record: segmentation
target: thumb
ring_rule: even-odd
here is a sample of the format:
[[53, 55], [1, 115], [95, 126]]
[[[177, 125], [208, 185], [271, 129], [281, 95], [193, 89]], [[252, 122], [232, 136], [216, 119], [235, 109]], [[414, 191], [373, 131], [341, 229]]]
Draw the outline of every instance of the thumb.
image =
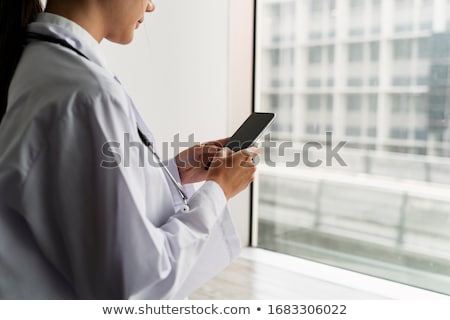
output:
[[260, 152], [260, 149], [255, 147], [249, 147], [251, 148], [244, 149], [240, 151], [239, 152], [240, 156], [246, 158], [246, 159], [250, 159], [254, 158], [258, 156]]
[[254, 157], [260, 154], [260, 148], [254, 147], [250, 147], [246, 149], [244, 149], [243, 148], [242, 153], [250, 157]]

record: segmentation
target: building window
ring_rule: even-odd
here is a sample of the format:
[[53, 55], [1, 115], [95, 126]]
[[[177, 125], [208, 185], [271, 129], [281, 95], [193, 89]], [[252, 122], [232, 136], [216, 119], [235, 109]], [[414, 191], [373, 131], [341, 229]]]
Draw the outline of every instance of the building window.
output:
[[351, 113], [354, 112], [360, 112], [361, 110], [361, 96], [357, 95], [350, 95], [347, 99], [347, 112]]
[[[261, 42], [256, 49], [257, 61], [255, 98], [257, 110], [278, 112], [276, 129], [283, 132], [283, 138], [293, 142], [293, 153], [312, 140], [327, 144], [326, 131], [332, 131], [333, 145], [341, 141], [347, 142], [340, 155], [349, 166], [343, 167], [336, 162], [315, 168], [301, 164], [291, 168], [281, 161], [274, 166], [259, 169], [259, 194], [255, 194], [258, 220], [254, 221], [257, 246], [450, 295], [450, 198], [450, 110], [450, 29], [432, 33], [434, 20], [441, 26], [450, 25], [450, 0], [445, 3], [445, 12], [436, 11], [433, 1], [392, 0], [336, 1], [256, 0], [263, 4], [296, 3], [291, 15], [298, 44], [282, 46], [271, 40], [272, 29], [278, 29], [282, 40], [293, 32], [279, 19], [279, 25], [261, 24], [259, 32], [268, 42]], [[294, 67], [295, 58], [289, 58], [288, 50], [302, 60]], [[262, 15], [271, 16], [270, 6], [263, 6]], [[331, 34], [345, 35], [344, 39], [328, 39]], [[321, 44], [311, 38], [311, 34], [321, 35]], [[263, 86], [273, 80], [278, 81], [278, 86], [271, 87]], [[273, 68], [272, 60], [286, 67]], [[381, 16], [387, 8], [394, 10], [387, 15]], [[324, 156], [318, 150], [313, 156]], [[272, 56], [274, 48], [280, 51]], [[349, 22], [339, 24], [337, 20]], [[268, 97], [276, 94], [272, 101]], [[359, 37], [345, 37], [351, 34]]]
[[376, 114], [378, 110], [378, 97], [376, 94], [373, 94], [369, 95], [369, 112], [370, 116], [373, 116], [373, 114]]
[[320, 103], [321, 97], [317, 95], [313, 95], [308, 97], [308, 110], [311, 111], [319, 111], [320, 109]]
[[336, 7], [336, 0], [329, 0], [329, 9], [332, 13], [333, 9], [334, 11]]
[[280, 66], [280, 50], [278, 49], [273, 49], [271, 52], [271, 64], [273, 67], [277, 67]]
[[379, 42], [370, 42], [370, 61], [375, 62], [377, 62], [379, 59]]
[[430, 44], [430, 39], [428, 38], [419, 38], [418, 41], [418, 57], [421, 59], [429, 59], [430, 57], [430, 50], [431, 52]]
[[396, 139], [407, 139], [408, 137], [408, 129], [406, 128], [391, 128], [390, 135], [391, 138]]
[[416, 129], [415, 132], [415, 139], [418, 140], [427, 140], [427, 133], [426, 129]]
[[367, 132], [367, 136], [373, 138], [375, 138], [377, 135], [377, 128], [375, 127], [370, 127], [372, 128], [368, 128]]
[[322, 12], [323, 8], [323, 0], [310, 0], [310, 10], [312, 14], [320, 14]]
[[321, 63], [322, 59], [322, 47], [318, 46], [316, 47], [311, 47], [309, 50], [309, 63], [312, 64], [317, 64]]
[[350, 44], [349, 49], [349, 62], [353, 63], [356, 62], [362, 62], [363, 58], [364, 58], [363, 53], [363, 44], [359, 43], [357, 44]]
[[408, 39], [404, 39], [400, 40], [395, 40], [394, 43], [393, 52], [393, 56], [394, 60], [410, 60], [412, 56], [412, 41]]
[[333, 64], [334, 62], [334, 57], [335, 53], [334, 46], [328, 46], [327, 50], [328, 56], [328, 62], [329, 64]]
[[326, 108], [327, 112], [332, 113], [333, 109], [333, 97], [330, 95], [329, 94], [326, 98], [327, 102]]
[[359, 137], [361, 134], [361, 128], [359, 127], [347, 127], [346, 130], [346, 135], [352, 137]]
[[360, 9], [364, 8], [364, 5], [365, 1], [363, 0], [350, 0], [350, 8], [353, 10], [362, 10]]

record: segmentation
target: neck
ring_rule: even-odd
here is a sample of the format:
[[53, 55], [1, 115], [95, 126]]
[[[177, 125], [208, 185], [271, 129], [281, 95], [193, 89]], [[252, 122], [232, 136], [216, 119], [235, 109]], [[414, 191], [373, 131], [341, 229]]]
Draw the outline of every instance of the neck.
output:
[[88, 32], [100, 43], [104, 38], [106, 33], [104, 28], [102, 11], [97, 1], [48, 1], [48, 3], [45, 12], [56, 14], [66, 18], [78, 24]]

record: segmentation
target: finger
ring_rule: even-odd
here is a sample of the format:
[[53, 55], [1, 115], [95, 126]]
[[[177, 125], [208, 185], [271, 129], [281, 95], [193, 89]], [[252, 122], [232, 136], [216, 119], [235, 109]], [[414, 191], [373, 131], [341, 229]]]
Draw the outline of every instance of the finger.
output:
[[233, 152], [230, 148], [226, 147], [223, 148], [217, 153], [221, 154], [222, 157], [227, 157], [233, 154]]
[[256, 167], [255, 163], [250, 159], [251, 160], [245, 159], [240, 162], [240, 164], [241, 166], [247, 168], [252, 168]]
[[260, 152], [259, 148], [251, 147], [250, 148], [239, 150], [241, 151], [236, 152], [240, 157], [252, 159], [252, 158], [257, 156]]
[[222, 155], [218, 153], [223, 149], [222, 147], [218, 147], [214, 146], [215, 147], [210, 147], [205, 150], [204, 151], [202, 155], [202, 161], [204, 166], [207, 168], [216, 156], [222, 156]]
[[244, 149], [243, 148], [242, 153], [246, 154], [250, 157], [255, 157], [260, 154], [261, 150], [260, 148], [254, 147], [250, 147], [246, 149]]
[[220, 151], [220, 150], [224, 148], [220, 146], [214, 146], [216, 145], [212, 146], [211, 145], [206, 147], [203, 150], [204, 153], [211, 154], [213, 155]]
[[214, 145], [219, 147], [223, 147], [228, 143], [229, 139], [230, 138], [224, 138], [222, 139], [221, 139], [213, 141], [206, 142], [205, 145]]
[[201, 144], [203, 145], [199, 145], [197, 149], [194, 151], [194, 155], [203, 159], [208, 159], [214, 157], [216, 153], [220, 151], [222, 148], [222, 147], [214, 145], [209, 145]]
[[226, 145], [229, 142], [230, 138], [231, 137], [226, 137], [228, 138], [223, 138], [215, 141], [222, 146], [222, 147]]
[[205, 170], [207, 170], [211, 167], [217, 167], [221, 165], [225, 160], [227, 158], [234, 153], [229, 148], [225, 147], [226, 148], [221, 148], [213, 155], [213, 159], [205, 166]]

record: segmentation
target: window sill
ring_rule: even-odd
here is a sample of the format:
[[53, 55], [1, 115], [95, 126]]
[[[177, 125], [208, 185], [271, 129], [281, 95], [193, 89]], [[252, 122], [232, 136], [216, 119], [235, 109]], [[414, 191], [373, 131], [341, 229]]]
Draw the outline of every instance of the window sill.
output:
[[[450, 299], [450, 296], [445, 295], [406, 285], [342, 269], [278, 253], [256, 248], [243, 248], [241, 255], [242, 258], [288, 271], [293, 272], [315, 279], [328, 282], [340, 286], [357, 290], [379, 296], [388, 299]], [[302, 291], [307, 290], [303, 286]], [[341, 299], [337, 295], [335, 299]]]

